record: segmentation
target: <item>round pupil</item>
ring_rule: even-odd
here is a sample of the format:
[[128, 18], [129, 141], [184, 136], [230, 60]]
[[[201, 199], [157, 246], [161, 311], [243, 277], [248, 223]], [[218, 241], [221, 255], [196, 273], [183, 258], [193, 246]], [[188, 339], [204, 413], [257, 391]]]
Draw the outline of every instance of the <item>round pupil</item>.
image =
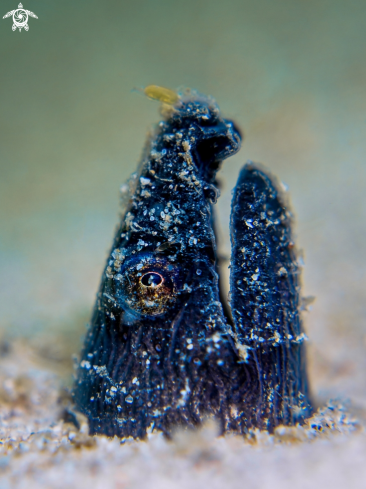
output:
[[163, 281], [163, 277], [160, 274], [152, 272], [149, 272], [142, 276], [141, 281], [142, 284], [147, 287], [156, 287], [160, 285]]

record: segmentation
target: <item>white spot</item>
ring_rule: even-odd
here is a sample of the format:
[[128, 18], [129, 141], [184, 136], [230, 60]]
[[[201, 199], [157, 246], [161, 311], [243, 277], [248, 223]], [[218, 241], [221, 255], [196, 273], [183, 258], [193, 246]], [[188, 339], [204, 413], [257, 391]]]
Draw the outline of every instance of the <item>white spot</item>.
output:
[[140, 178], [141, 185], [149, 185], [151, 184], [151, 180], [149, 178], [141, 177]]
[[85, 360], [83, 360], [80, 365], [82, 369], [83, 368], [88, 369], [88, 371], [91, 367], [91, 365], [89, 361]]
[[125, 402], [130, 404], [133, 403], [133, 397], [129, 395], [129, 397], [128, 395], [125, 399]]
[[296, 337], [296, 342], [300, 343], [304, 341], [308, 341], [308, 338], [306, 334], [304, 333], [302, 333]]
[[138, 380], [137, 376], [136, 378], [135, 376], [132, 381], [132, 384], [136, 384]]
[[211, 338], [211, 340], [215, 342], [215, 343], [219, 343], [217, 342], [221, 341], [221, 335], [219, 333], [215, 333]]
[[177, 407], [185, 405], [187, 399], [191, 391], [189, 385], [189, 381], [187, 377], [185, 383], [185, 387], [184, 389], [180, 391], [181, 397], [177, 404]]

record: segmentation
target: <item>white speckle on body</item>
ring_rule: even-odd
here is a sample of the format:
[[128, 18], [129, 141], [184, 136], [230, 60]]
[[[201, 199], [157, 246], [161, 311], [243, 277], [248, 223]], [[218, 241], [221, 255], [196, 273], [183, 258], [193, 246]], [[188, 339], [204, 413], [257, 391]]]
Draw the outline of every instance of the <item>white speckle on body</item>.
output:
[[141, 185], [151, 185], [151, 180], [149, 178], [141, 177], [140, 178]]

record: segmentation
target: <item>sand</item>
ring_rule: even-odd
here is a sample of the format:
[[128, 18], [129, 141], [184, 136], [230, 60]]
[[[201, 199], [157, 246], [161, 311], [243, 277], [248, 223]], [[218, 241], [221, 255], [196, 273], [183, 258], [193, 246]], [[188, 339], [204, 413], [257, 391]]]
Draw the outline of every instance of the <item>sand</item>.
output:
[[10, 342], [3, 341], [1, 345], [0, 380], [0, 431], [1, 435], [0, 458], [0, 488], [107, 488], [191, 488], [232, 488], [271, 489], [332, 487], [337, 488], [364, 488], [366, 477], [366, 441], [362, 412], [354, 413], [352, 406], [346, 406], [340, 401], [327, 402], [303, 427], [279, 427], [272, 436], [265, 432], [254, 431], [246, 438], [235, 436], [218, 437], [214, 420], [208, 421], [202, 429], [195, 432], [177, 431], [172, 441], [168, 441], [159, 433], [151, 433], [147, 441], [109, 439], [102, 436], [89, 437], [86, 419], [74, 411], [69, 391], [71, 362], [67, 361], [68, 353], [50, 356], [52, 343], [47, 350], [44, 344], [31, 345], [23, 339]]

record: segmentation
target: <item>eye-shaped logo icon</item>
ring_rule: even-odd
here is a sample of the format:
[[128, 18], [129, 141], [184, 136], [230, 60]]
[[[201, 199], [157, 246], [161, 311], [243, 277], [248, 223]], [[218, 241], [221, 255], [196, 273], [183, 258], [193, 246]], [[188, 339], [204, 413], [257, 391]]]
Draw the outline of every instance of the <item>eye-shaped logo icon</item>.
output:
[[5, 16], [4, 14], [3, 19], [7, 18], [11, 16], [13, 17], [13, 21], [12, 30], [14, 31], [18, 28], [20, 32], [23, 27], [27, 32], [29, 30], [28, 21], [28, 17], [30, 16], [37, 19], [39, 18], [32, 12], [24, 9], [22, 4], [20, 3], [19, 2], [18, 9], [8, 12]]

